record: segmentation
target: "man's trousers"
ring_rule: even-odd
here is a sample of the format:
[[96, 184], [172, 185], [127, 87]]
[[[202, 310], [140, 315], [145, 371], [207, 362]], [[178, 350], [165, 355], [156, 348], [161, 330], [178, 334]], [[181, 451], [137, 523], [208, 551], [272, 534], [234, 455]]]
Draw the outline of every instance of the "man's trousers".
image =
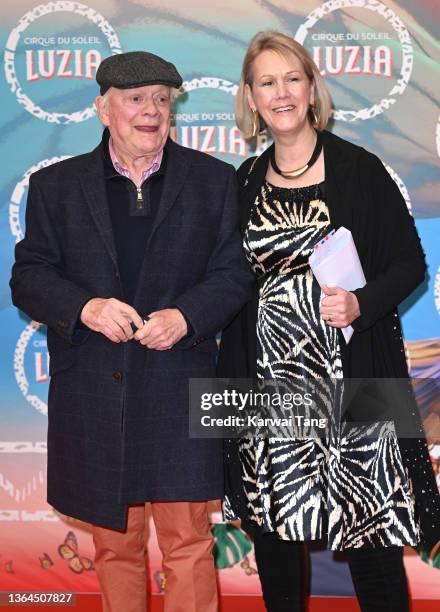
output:
[[[214, 541], [211, 533], [206, 502], [153, 502], [151, 506], [158, 542], [163, 558], [163, 569], [166, 581], [164, 603], [164, 612], [218, 612], [218, 599], [215, 566], [212, 551]], [[144, 505], [129, 507], [126, 532], [121, 532], [93, 525], [93, 535], [96, 551], [95, 563], [103, 598], [103, 612], [145, 612], [147, 608], [147, 579], [145, 530], [146, 514]]]

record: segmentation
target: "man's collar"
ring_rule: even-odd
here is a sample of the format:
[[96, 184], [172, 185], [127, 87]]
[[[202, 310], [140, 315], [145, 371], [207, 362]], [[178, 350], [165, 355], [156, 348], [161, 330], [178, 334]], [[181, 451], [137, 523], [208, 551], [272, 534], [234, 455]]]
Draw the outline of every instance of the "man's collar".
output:
[[[119, 174], [131, 179], [130, 170], [123, 165], [118, 159], [115, 150], [114, 150], [112, 137], [110, 136], [108, 145], [110, 157], [114, 168]], [[162, 160], [163, 156], [163, 150], [160, 150], [156, 155], [152, 161], [151, 165], [143, 170], [142, 175], [142, 182], [147, 178], [158, 171], [161, 165]]]
[[[108, 178], [123, 176], [130, 179], [130, 175], [129, 170], [124, 167], [118, 160], [111, 144], [112, 140], [108, 128], [105, 128], [103, 132], [102, 141], [102, 149], [103, 153], [105, 177]], [[168, 139], [164, 148], [154, 159], [151, 167], [144, 171], [142, 182], [151, 176], [159, 176], [164, 175], [166, 166], [167, 150]], [[154, 164], [158, 167], [153, 168]]]

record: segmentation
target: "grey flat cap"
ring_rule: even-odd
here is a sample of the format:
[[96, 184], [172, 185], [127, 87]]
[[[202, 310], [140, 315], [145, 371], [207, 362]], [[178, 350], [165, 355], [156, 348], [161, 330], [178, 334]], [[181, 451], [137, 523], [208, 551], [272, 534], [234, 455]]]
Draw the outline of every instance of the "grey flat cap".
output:
[[111, 87], [122, 89], [126, 89], [155, 84], [163, 84], [170, 87], [179, 88], [182, 84], [182, 78], [173, 64], [154, 54], [142, 51], [134, 51], [110, 56], [102, 61], [96, 73], [96, 79], [100, 87], [101, 96]]

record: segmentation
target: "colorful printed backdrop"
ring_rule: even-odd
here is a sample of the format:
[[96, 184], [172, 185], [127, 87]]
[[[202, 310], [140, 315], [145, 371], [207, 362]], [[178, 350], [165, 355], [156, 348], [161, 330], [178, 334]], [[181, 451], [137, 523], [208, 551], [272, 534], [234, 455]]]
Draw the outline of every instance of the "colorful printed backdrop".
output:
[[[8, 283], [15, 242], [22, 237], [29, 175], [41, 167], [94, 148], [102, 131], [92, 103], [97, 90], [94, 78], [100, 60], [110, 54], [143, 48], [175, 61], [185, 81], [175, 108], [172, 137], [186, 146], [200, 149], [238, 166], [252, 152], [242, 140], [234, 122], [233, 103], [242, 59], [249, 39], [259, 30], [270, 28], [289, 33], [309, 49], [328, 84], [335, 102], [334, 132], [377, 153], [400, 188], [416, 221], [429, 263], [429, 279], [401, 308], [411, 373], [418, 378], [417, 393], [423, 418], [432, 441], [432, 460], [440, 480], [439, 386], [440, 382], [440, 253], [438, 245], [440, 233], [439, 192], [440, 120], [437, 93], [439, 78], [438, 9], [436, 0], [334, 0], [330, 2], [282, 0], [184, 0], [85, 0], [85, 2], [17, 0], [2, 4], [1, 45], [4, 50], [4, 68], [0, 83], [3, 110], [0, 120], [2, 167], [0, 238], [0, 324], [2, 332], [0, 468], [0, 590], [27, 589], [87, 592], [98, 591], [89, 527], [57, 514], [45, 503], [46, 424], [48, 376], [48, 358], [44, 328], [16, 311], [10, 304]], [[216, 559], [223, 593], [258, 593], [259, 585], [251, 543], [239, 529], [222, 524], [218, 508], [213, 508]], [[345, 563], [326, 551], [313, 551], [312, 591], [316, 594], [351, 595], [352, 587]], [[414, 597], [440, 597], [439, 551], [408, 551], [406, 558]], [[152, 591], [161, 591], [160, 556], [151, 526], [150, 557]], [[258, 143], [258, 151], [268, 145], [263, 136]]]

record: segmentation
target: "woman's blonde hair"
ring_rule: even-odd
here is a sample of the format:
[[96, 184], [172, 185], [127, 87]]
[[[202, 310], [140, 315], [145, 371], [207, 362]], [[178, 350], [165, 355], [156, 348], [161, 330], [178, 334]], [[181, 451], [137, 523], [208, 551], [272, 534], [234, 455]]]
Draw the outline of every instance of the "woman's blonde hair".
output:
[[306, 75], [314, 87], [314, 105], [309, 110], [309, 119], [314, 128], [320, 131], [325, 129], [331, 116], [332, 104], [330, 95], [322, 77], [316, 65], [307, 50], [300, 44], [292, 38], [277, 31], [264, 31], [256, 34], [251, 41], [247, 50], [243, 63], [239, 86], [235, 102], [235, 115], [237, 125], [246, 140], [250, 140], [260, 132], [264, 127], [258, 113], [254, 113], [249, 105], [246, 92], [246, 85], [252, 88], [253, 77], [252, 72], [253, 63], [259, 54], [267, 50], [273, 51], [288, 59], [294, 57], [299, 60]]

